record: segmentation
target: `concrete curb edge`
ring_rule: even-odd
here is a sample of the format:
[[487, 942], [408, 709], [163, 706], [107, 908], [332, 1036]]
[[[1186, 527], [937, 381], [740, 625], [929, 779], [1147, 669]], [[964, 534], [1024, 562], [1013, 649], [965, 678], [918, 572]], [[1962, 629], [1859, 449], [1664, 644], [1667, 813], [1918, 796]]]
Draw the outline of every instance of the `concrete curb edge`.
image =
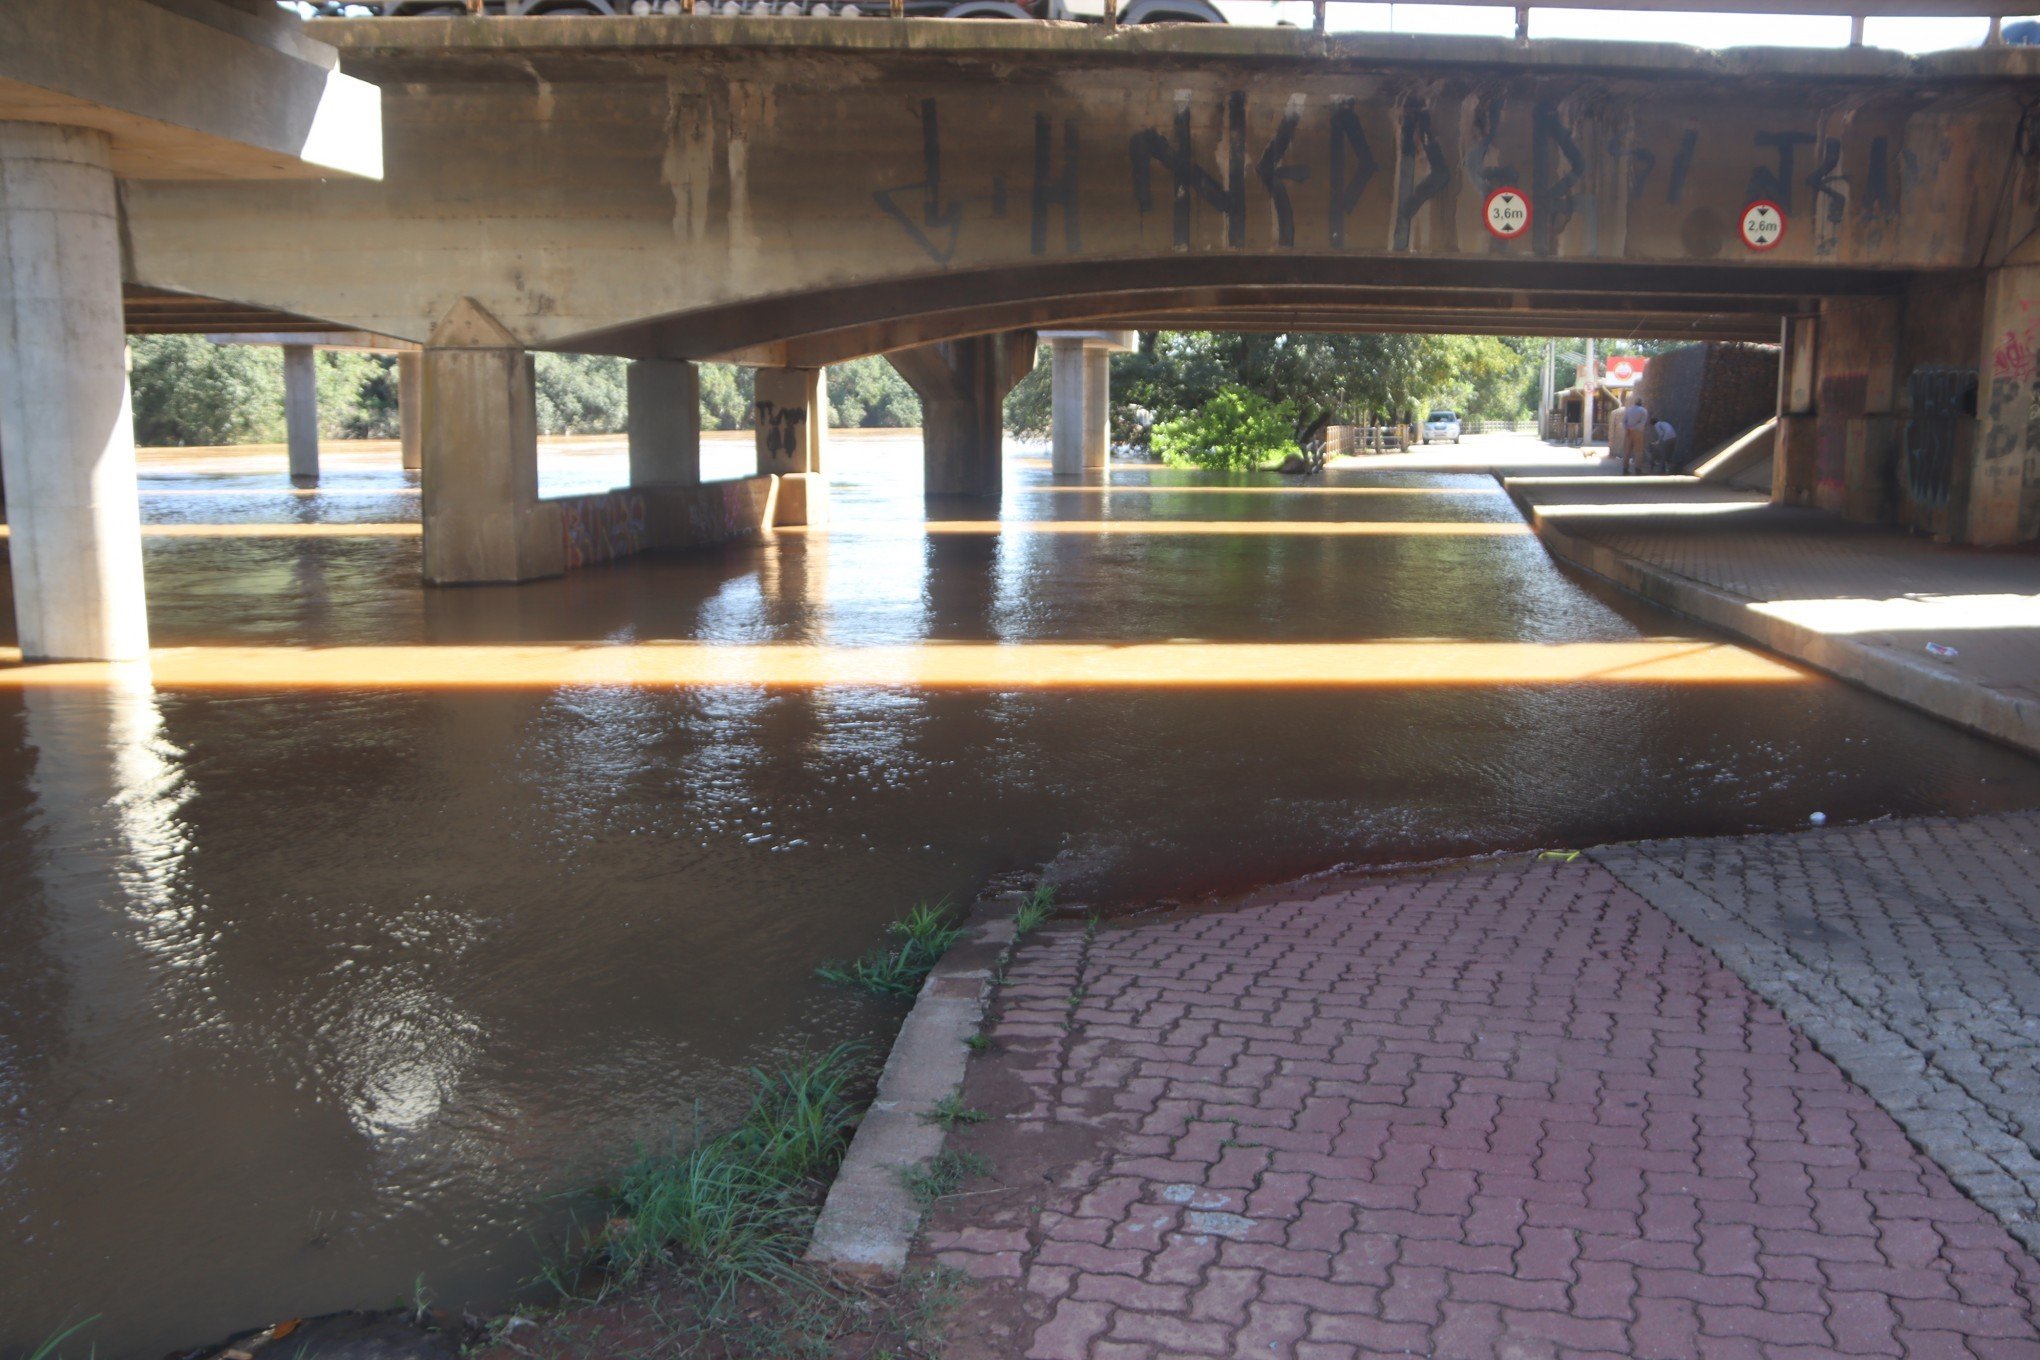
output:
[[1961, 678], [1923, 662], [1844, 637], [1832, 636], [1761, 612], [1757, 601], [1710, 586], [1555, 527], [1513, 478], [1500, 477], [1503, 486], [1551, 555], [1604, 579], [1628, 593], [1812, 667], [1844, 681], [2029, 754], [2040, 756], [2040, 707]]
[[817, 1219], [805, 1260], [847, 1276], [872, 1279], [895, 1276], [903, 1270], [920, 1225], [921, 1211], [902, 1179], [907, 1172], [931, 1164], [942, 1151], [947, 1133], [929, 1117], [944, 1098], [960, 1094], [970, 1055], [967, 1041], [981, 1030], [996, 972], [1016, 939], [1012, 916], [1023, 896], [1017, 892], [1003, 892], [975, 901], [961, 936], [936, 964], [895, 1038], [872, 1103], [858, 1127]]

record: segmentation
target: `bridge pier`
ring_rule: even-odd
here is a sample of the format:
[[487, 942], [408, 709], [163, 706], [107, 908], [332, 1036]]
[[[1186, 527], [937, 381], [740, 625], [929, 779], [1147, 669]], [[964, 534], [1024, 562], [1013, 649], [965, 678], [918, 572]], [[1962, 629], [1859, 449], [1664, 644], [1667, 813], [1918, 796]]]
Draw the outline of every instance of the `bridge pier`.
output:
[[1783, 322], [1778, 429], [1773, 466], [1773, 501], [1822, 508], [1857, 522], [1895, 524], [1951, 542], [2003, 547], [2040, 536], [2040, 428], [2035, 428], [2033, 382], [2040, 374], [2040, 262], [1912, 284], [1904, 294], [1826, 298], [1816, 314], [1790, 316]]
[[1003, 401], [1014, 385], [1032, 369], [1038, 341], [1033, 331], [1013, 331], [912, 348], [887, 355], [889, 361], [917, 392], [923, 407], [924, 494], [932, 497], [957, 496], [996, 501], [1001, 497], [1003, 480]]
[[1055, 477], [1102, 473], [1109, 461], [1110, 353], [1130, 351], [1137, 341], [1134, 332], [1108, 331], [1043, 331], [1042, 338], [1051, 341], [1052, 470]]
[[402, 470], [415, 471], [422, 469], [422, 353], [413, 350], [399, 352], [397, 359], [401, 463]]
[[102, 131], [38, 123], [0, 122], [0, 334], [6, 349], [0, 368], [0, 455], [4, 463], [17, 636], [25, 659], [135, 660], [147, 657], [148, 640], [133, 436], [123, 323], [120, 249], [111, 142]]
[[759, 368], [755, 373], [754, 406], [758, 473], [772, 473], [779, 477], [773, 527], [822, 526], [827, 522], [828, 488], [822, 460], [829, 418], [824, 368]]
[[627, 396], [630, 486], [637, 488], [652, 486], [692, 486], [700, 484], [700, 403], [699, 374], [696, 365], [688, 361], [638, 360], [627, 365]]
[[286, 429], [289, 475], [294, 485], [316, 484], [319, 478], [319, 442], [316, 352], [311, 345], [290, 344], [282, 346]]
[[535, 393], [532, 360], [513, 335], [470, 298], [461, 300], [438, 325], [423, 352], [421, 382], [423, 576], [428, 584], [515, 582], [562, 574], [565, 566], [559, 508], [538, 499]]

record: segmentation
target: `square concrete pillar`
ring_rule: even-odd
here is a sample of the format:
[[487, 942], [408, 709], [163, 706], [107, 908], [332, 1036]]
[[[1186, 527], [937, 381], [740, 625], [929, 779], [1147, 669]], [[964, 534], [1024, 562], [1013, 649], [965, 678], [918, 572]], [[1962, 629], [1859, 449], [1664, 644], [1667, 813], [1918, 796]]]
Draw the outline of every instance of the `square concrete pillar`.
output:
[[561, 574], [564, 569], [564, 548], [558, 508], [537, 498], [535, 395], [532, 360], [510, 333], [470, 299], [463, 299], [437, 328], [423, 356], [421, 391], [423, 411], [422, 503], [424, 579], [431, 584], [514, 582]]
[[627, 369], [628, 426], [630, 486], [697, 486], [700, 482], [700, 404], [699, 377], [696, 365], [687, 361], [643, 360], [630, 363]]
[[117, 210], [109, 140], [102, 131], [45, 124], [0, 122], [0, 338], [0, 430], [17, 634], [25, 659], [137, 660], [147, 658], [148, 640], [130, 398], [127, 377]]
[[1779, 377], [1779, 419], [1774, 454], [1771, 500], [1779, 504], [1806, 505], [1813, 504], [1818, 450], [1814, 418], [1815, 363], [1819, 320], [1812, 316], [1791, 316], [1781, 321], [1781, 357]]
[[312, 345], [283, 345], [283, 374], [289, 474], [293, 484], [315, 484], [319, 476], [319, 442], [316, 352]]
[[421, 390], [423, 357], [420, 351], [402, 351], [397, 356], [398, 391], [401, 467], [408, 472], [422, 468], [422, 397]]
[[1983, 353], [1987, 358], [1979, 373], [1976, 435], [1966, 496], [1966, 541], [1987, 546], [2007, 546], [2040, 537], [2040, 405], [2034, 390], [2040, 379], [2040, 263], [2002, 268], [1992, 273], [1985, 289]]
[[829, 417], [824, 369], [760, 368], [755, 373], [754, 406], [759, 473], [823, 473], [823, 453]]
[[778, 475], [773, 522], [776, 527], [822, 527], [827, 521], [827, 487], [824, 471], [824, 449], [829, 419], [824, 369], [760, 368], [755, 373], [754, 406], [758, 472]]
[[1109, 354], [1131, 350], [1138, 340], [1135, 332], [1101, 331], [1043, 331], [1040, 336], [1051, 343], [1051, 465], [1055, 476], [1078, 476], [1087, 472], [1102, 473], [1109, 460], [1110, 379]]

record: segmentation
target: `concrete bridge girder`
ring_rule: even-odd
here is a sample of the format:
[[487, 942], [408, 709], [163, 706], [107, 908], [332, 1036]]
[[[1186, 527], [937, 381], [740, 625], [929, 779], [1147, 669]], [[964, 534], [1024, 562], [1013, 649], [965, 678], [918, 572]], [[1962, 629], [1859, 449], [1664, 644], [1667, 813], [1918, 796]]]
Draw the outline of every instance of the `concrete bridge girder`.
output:
[[[1009, 278], [1014, 300], [1049, 295], [1057, 266], [1148, 267], [1160, 286], [1192, 287], [1229, 262], [1248, 262], [1258, 281], [1464, 283], [1523, 289], [1554, 269], [1611, 298], [1653, 286], [1637, 272], [1669, 268], [1714, 275], [1711, 291], [1848, 292], [1845, 272], [1969, 268], [2000, 254], [2034, 226], [2033, 166], [2018, 151], [2022, 88], [2040, 84], [2032, 53], [2006, 57], [1987, 79], [1956, 83], [1938, 68], [1880, 54], [1740, 54], [1734, 61], [1658, 47], [1645, 65], [1600, 45], [1453, 42], [1312, 44], [1305, 35], [1142, 34], [1132, 43], [1034, 26], [1018, 35], [910, 22], [826, 47], [782, 24], [707, 20], [646, 26], [367, 24], [318, 26], [347, 46], [348, 67], [385, 85], [388, 176], [381, 185], [296, 185], [258, 195], [203, 185], [138, 184], [129, 194], [137, 281], [280, 306], [393, 334], [420, 336], [458, 296], [473, 296], [530, 345], [692, 359], [805, 334], [860, 286], [919, 300], [826, 317], [831, 329], [936, 310], [978, 278]], [[1514, 182], [1534, 201], [1530, 230], [1500, 242], [1480, 225], [1485, 191]], [[1735, 236], [1742, 207], [1757, 196], [1781, 202], [1791, 225], [1775, 250], [1749, 251]]]

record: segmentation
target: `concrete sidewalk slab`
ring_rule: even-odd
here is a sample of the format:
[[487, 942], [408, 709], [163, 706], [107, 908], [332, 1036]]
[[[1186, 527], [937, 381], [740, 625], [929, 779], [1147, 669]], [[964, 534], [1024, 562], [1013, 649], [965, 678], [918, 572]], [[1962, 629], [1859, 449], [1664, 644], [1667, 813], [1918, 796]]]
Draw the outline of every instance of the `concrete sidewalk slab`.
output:
[[1161, 1356], [1718, 1357], [1784, 1360], [1840, 1355], [2040, 1357], [2040, 1266], [1912, 1144], [1892, 1119], [1733, 974], [1598, 864], [1514, 860], [1298, 886], [1250, 908], [1030, 939], [1015, 952], [992, 1031], [996, 1053], [973, 1065], [968, 1097], [998, 1117], [956, 1137], [994, 1160], [997, 1179], [939, 1205], [925, 1244], [930, 1257], [982, 1281], [951, 1355], [1024, 1355], [1033, 1360], [1152, 1360]]
[[1770, 505], [1761, 494], [1696, 481], [1688, 477], [1613, 478], [1585, 471], [1579, 476], [1504, 477], [1503, 483], [1553, 554], [1647, 600], [2033, 754], [2040, 754], [2040, 555], [1941, 546], [1888, 529], [1852, 524], [1817, 510]]

